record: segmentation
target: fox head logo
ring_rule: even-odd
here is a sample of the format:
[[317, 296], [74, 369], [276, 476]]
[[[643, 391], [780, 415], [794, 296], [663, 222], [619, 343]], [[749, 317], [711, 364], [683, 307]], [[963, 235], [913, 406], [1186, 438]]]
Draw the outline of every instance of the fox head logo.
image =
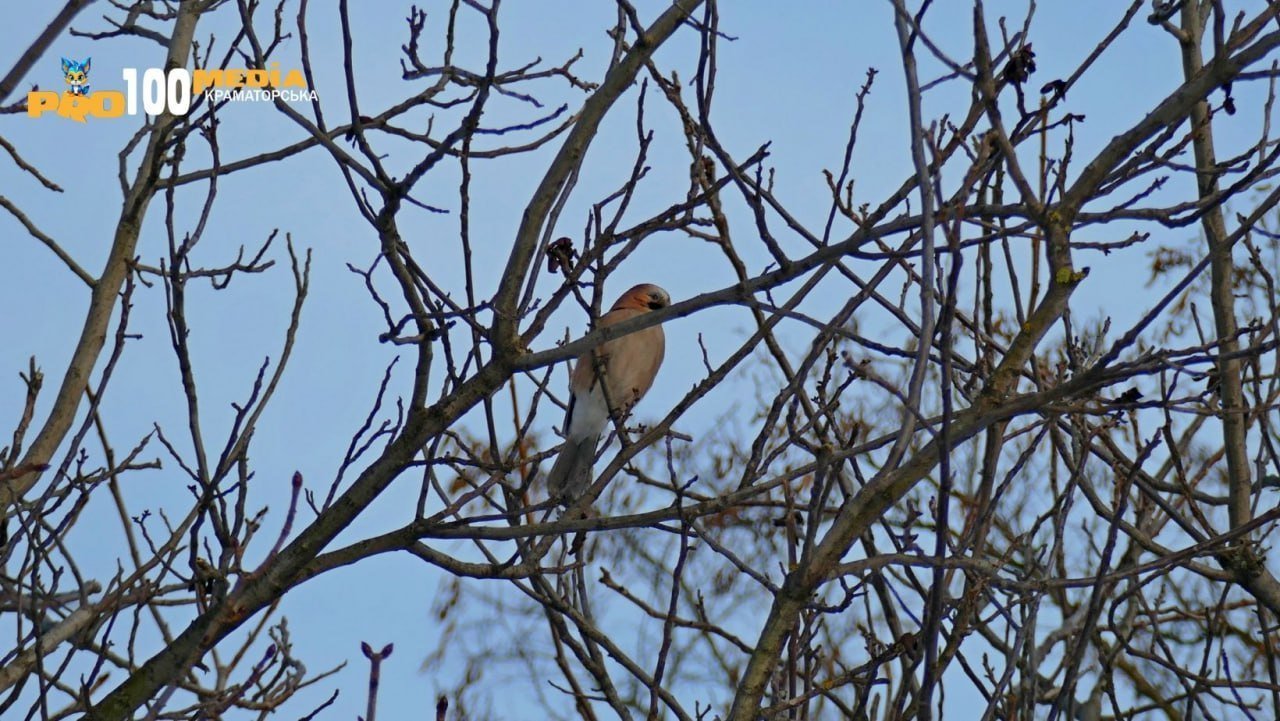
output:
[[63, 57], [60, 62], [65, 81], [68, 86], [67, 92], [76, 95], [84, 96], [89, 94], [90, 90], [88, 79], [91, 63], [91, 58], [87, 58], [83, 61], [79, 62]]

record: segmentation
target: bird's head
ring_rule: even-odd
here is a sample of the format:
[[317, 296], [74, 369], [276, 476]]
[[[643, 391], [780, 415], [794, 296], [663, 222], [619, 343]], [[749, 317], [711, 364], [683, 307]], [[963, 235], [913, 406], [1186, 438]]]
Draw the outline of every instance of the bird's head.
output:
[[659, 286], [651, 284], [641, 284], [631, 288], [622, 295], [614, 305], [614, 309], [625, 308], [655, 310], [669, 306], [671, 301], [667, 292]]

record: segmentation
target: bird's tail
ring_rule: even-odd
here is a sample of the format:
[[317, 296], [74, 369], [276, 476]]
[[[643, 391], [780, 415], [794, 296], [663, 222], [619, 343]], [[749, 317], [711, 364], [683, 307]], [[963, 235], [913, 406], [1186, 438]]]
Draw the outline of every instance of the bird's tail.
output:
[[591, 483], [596, 448], [599, 438], [598, 433], [579, 438], [569, 438], [565, 441], [547, 478], [548, 491], [551, 497], [567, 505], [584, 493]]

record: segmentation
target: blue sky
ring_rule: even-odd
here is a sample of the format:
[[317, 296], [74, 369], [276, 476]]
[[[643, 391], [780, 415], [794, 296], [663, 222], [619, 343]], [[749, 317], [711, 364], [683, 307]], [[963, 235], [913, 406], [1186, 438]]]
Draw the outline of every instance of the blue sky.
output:
[[[259, 428], [254, 456], [256, 502], [271, 506], [266, 528], [278, 529], [292, 471], [301, 470], [312, 487], [325, 489], [396, 348], [376, 343], [382, 317], [346, 264], [368, 266], [377, 252], [377, 239], [356, 212], [334, 164], [322, 151], [223, 178], [209, 230], [194, 258], [208, 266], [227, 262], [241, 244], [253, 248], [275, 228], [314, 253], [312, 287], [289, 373]], [[722, 43], [713, 121], [722, 142], [740, 159], [770, 140], [779, 198], [819, 228], [829, 203], [822, 169], [838, 170], [858, 89], [869, 66], [880, 69], [853, 160], [856, 200], [875, 203], [910, 173], [903, 81], [889, 2], [783, 4], [759, 1], [724, 4], [720, 29], [737, 40]], [[322, 699], [335, 685], [343, 690], [333, 715], [347, 719], [362, 711], [365, 667], [357, 643], [396, 641], [396, 653], [384, 668], [382, 707], [388, 718], [409, 717], [444, 684], [418, 668], [437, 631], [430, 611], [441, 578], [418, 561], [384, 556], [316, 579], [290, 595], [285, 607], [299, 652], [313, 670], [350, 659], [349, 669], [312, 694]], [[8, 162], [0, 162], [0, 190], [95, 275], [103, 264], [120, 205], [117, 153], [140, 124], [134, 118], [74, 122], [0, 115], [0, 133], [67, 192], [51, 194]], [[43, 413], [73, 345], [88, 297], [84, 286], [8, 215], [0, 216], [0, 413], [11, 423], [24, 390], [17, 376], [32, 355], [48, 373]], [[190, 320], [208, 437], [220, 438], [264, 357], [277, 358], [293, 292], [282, 244], [275, 245], [276, 267], [264, 275], [239, 278], [228, 293], [193, 284]], [[1178, 49], [1166, 34], [1140, 21], [1080, 84], [1071, 99], [1089, 118], [1077, 127], [1076, 156], [1084, 159], [1178, 84]], [[157, 423], [187, 449], [161, 289], [138, 288], [133, 329], [144, 337], [128, 346], [103, 410], [117, 448], [130, 447]], [[608, 3], [507, 0], [501, 13], [503, 66], [512, 67], [539, 58], [556, 66], [582, 48], [578, 76], [598, 81], [608, 59], [613, 12]], [[525, 204], [556, 144], [522, 158], [476, 165], [472, 222], [481, 291], [492, 292]], [[658, 282], [677, 300], [733, 283], [733, 275], [713, 247], [672, 234], [647, 242], [614, 278], [609, 298], [634, 282]], [[359, 2], [353, 25], [361, 107], [379, 110], [413, 92], [397, 68], [407, 2]], [[1071, 72], [1124, 10], [1113, 0], [1041, 3], [1031, 31], [1039, 67], [1032, 86]], [[659, 418], [700, 378], [699, 332], [712, 348], [731, 349], [751, 325], [745, 310], [725, 308], [668, 324], [668, 363], [638, 413]], [[580, 242], [589, 206], [623, 182], [634, 161], [636, 89], [632, 88], [603, 126], [557, 231]], [[461, 292], [460, 253], [456, 244], [457, 168], [435, 171], [419, 185], [419, 199], [456, 212], [441, 216], [413, 209], [402, 214], [403, 235], [427, 268]], [[1114, 316], [1118, 327], [1144, 309], [1145, 254], [1140, 251], [1082, 260], [1094, 270], [1073, 308], [1077, 317]], [[645, 117], [658, 136], [631, 218], [681, 199], [689, 164], [674, 116], [651, 88]], [[38, 63], [25, 83], [59, 86], [58, 56], [93, 57], [93, 88], [119, 87], [119, 68], [158, 66], [163, 49], [135, 39], [93, 42], [65, 36]], [[223, 162], [296, 141], [304, 133], [266, 105], [245, 103], [227, 108], [221, 135]], [[346, 116], [335, 2], [312, 3], [310, 33], [316, 59], [317, 89], [331, 119]], [[8, 67], [61, 3], [16, 3], [0, 31], [0, 67]], [[394, 487], [343, 536], [350, 541], [409, 521], [418, 486], [409, 478]], [[98, 568], [112, 568], [119, 529], [106, 505], [91, 507], [73, 541]], [[972, 44], [968, 3], [947, 1], [931, 11], [927, 26], [951, 58], [967, 58]], [[127, 488], [133, 508], [181, 505], [186, 485], [168, 462], [165, 469], [136, 475]], [[731, 413], [751, 387], [742, 373], [694, 408], [677, 426], [696, 435]], [[657, 55], [659, 65], [692, 77], [696, 36], [685, 30]], [[138, 250], [144, 262], [155, 264], [165, 249], [162, 200], [152, 205]], [[529, 121], [537, 110], [502, 98], [484, 115], [487, 126]], [[926, 119], [966, 106], [967, 89], [930, 92], [925, 105]], [[585, 96], [562, 82], [537, 86], [548, 107], [578, 107]], [[566, 305], [543, 339], [582, 334], [586, 316]], [[736, 203], [731, 220], [741, 232], [751, 270], [762, 270], [768, 258], [749, 242], [750, 219]], [[180, 219], [189, 223], [206, 187], [198, 183], [179, 190]], [[197, 38], [229, 38], [229, 7], [198, 29]], [[388, 141], [389, 166], [404, 169], [420, 158], [418, 151]], [[482, 58], [479, 28], [473, 22], [464, 28], [461, 57]], [[1011, 26], [1020, 26], [1024, 2], [987, 2], [988, 17], [1011, 13]], [[108, 5], [100, 2], [82, 13], [73, 27], [99, 30]], [[641, 2], [641, 17], [652, 19], [664, 4]], [[432, 3], [428, 26], [438, 28], [445, 11]], [[297, 41], [284, 45], [283, 65], [297, 59]], [[1118, 240], [1125, 235], [1112, 228], [1095, 239]], [[925, 61], [923, 79], [937, 75], [938, 65]], [[819, 295], [813, 304], [839, 302], [839, 296]], [[803, 242], [786, 237], [787, 249], [800, 252]], [[802, 342], [803, 328], [784, 331]]]

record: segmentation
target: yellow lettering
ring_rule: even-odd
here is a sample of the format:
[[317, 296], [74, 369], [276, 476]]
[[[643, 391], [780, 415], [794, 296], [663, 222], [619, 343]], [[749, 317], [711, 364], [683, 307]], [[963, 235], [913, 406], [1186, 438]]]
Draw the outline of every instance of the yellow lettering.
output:
[[266, 71], [258, 69], [251, 69], [245, 71], [246, 84], [251, 87], [256, 87], [260, 88], [266, 86], [268, 81], [268, 75]]
[[95, 117], [108, 118], [120, 117], [124, 115], [125, 111], [126, 100], [123, 91], [96, 91], [90, 96], [95, 106], [92, 113]]
[[55, 110], [58, 105], [58, 94], [51, 91], [30, 91], [28, 94], [28, 107], [27, 112], [30, 117], [38, 117], [47, 110]]
[[90, 103], [85, 96], [75, 95], [69, 92], [64, 92], [58, 107], [58, 114], [63, 117], [82, 123], [86, 122], [86, 115], [90, 109]]
[[224, 84], [223, 70], [214, 70], [196, 69], [193, 74], [192, 89], [192, 94], [197, 95], [201, 93], [209, 87], [218, 87]]
[[284, 81], [284, 87], [306, 87], [306, 85], [303, 74], [297, 69], [293, 69], [288, 72]]
[[79, 95], [65, 92], [60, 95], [51, 91], [32, 91], [28, 93], [28, 116], [38, 117], [48, 111], [55, 111], [60, 116], [81, 123], [86, 123], [87, 117], [114, 118], [123, 116], [126, 111], [126, 98], [124, 92], [113, 90], [96, 91], [89, 95]]
[[224, 86], [238, 88], [243, 87], [244, 77], [244, 70], [240, 69], [227, 69], [224, 74]]

